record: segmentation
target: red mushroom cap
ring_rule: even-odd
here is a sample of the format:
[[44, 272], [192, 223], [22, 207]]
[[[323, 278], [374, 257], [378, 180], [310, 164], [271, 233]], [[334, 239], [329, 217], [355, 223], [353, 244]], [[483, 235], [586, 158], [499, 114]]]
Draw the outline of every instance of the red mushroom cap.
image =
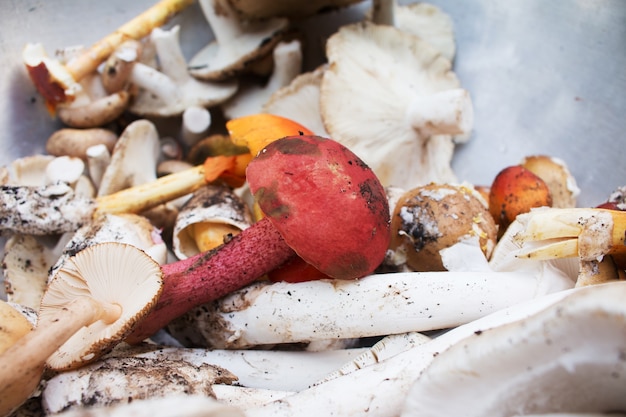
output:
[[383, 187], [371, 169], [358, 157], [344, 146], [332, 140], [315, 136], [300, 135], [287, 137], [273, 142], [263, 149], [248, 165], [246, 176], [252, 192], [261, 209], [281, 234], [286, 243], [302, 258], [327, 275], [339, 279], [355, 279], [372, 273], [382, 261], [390, 242], [390, 215], [386, 195]]

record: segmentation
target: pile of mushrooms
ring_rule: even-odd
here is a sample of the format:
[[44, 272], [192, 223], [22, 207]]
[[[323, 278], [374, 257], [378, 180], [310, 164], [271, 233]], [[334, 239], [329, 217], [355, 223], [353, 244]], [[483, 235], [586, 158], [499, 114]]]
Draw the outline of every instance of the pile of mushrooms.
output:
[[0, 231], [7, 236], [2, 265], [7, 302], [0, 300], [0, 415], [66, 415], [153, 416], [157, 415], [312, 416], [530, 415], [626, 412], [625, 369], [626, 225], [621, 192], [600, 208], [576, 208], [576, 183], [561, 160], [528, 155], [515, 170], [528, 170], [550, 196], [549, 207], [526, 207], [505, 226], [497, 220], [516, 185], [488, 189], [459, 181], [449, 165], [457, 143], [469, 140], [473, 126], [473, 102], [452, 69], [456, 52], [453, 23], [444, 11], [428, 3], [401, 4], [388, 0], [372, 0], [361, 20], [341, 27], [323, 42], [324, 62], [302, 73], [308, 38], [298, 30], [301, 19], [361, 3], [356, 0], [277, 1], [199, 0], [198, 5], [215, 37], [213, 41], [187, 59], [177, 38], [182, 27], [167, 23], [172, 15], [186, 12], [191, 0], [162, 0], [89, 48], [66, 48], [57, 61], [47, 56], [41, 44], [27, 44], [22, 57], [26, 70], [51, 110], [66, 126], [47, 139], [46, 154], [22, 158], [0, 169]]

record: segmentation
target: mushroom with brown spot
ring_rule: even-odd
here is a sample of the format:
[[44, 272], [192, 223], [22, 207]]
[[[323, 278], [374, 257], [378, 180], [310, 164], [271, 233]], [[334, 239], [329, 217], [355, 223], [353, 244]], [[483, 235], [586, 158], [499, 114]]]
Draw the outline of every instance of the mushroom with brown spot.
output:
[[101, 128], [81, 129], [67, 128], [63, 128], [53, 132], [46, 142], [46, 152], [51, 155], [58, 156], [67, 156], [78, 157], [84, 160], [88, 160], [87, 151], [90, 147], [102, 144], [111, 153], [118, 138], [117, 134], [110, 130]]
[[103, 243], [80, 252], [68, 260], [52, 279], [42, 300], [36, 327], [0, 356], [0, 411], [4, 414], [25, 401], [39, 382], [45, 369], [61, 370], [75, 368], [95, 360], [113, 346], [119, 342], [131, 331], [134, 324], [153, 307], [162, 289], [162, 273], [157, 263], [134, 246], [117, 243]]

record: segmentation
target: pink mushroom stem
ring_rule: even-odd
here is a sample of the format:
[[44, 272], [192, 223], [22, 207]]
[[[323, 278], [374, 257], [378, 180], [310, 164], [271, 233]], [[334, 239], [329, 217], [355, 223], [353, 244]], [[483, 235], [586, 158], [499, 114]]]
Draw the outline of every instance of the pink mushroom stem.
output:
[[215, 300], [247, 285], [283, 264], [296, 254], [328, 276], [341, 279], [356, 279], [373, 272], [383, 259], [390, 241], [388, 204], [384, 189], [372, 171], [353, 153], [335, 141], [313, 136], [295, 136], [277, 140], [268, 145], [247, 166], [247, 178], [250, 188], [266, 217], [216, 249], [185, 260], [162, 266], [164, 277], [164, 288], [155, 309], [136, 327], [127, 341], [133, 343], [141, 341], [192, 308]]
[[162, 294], [156, 306], [150, 314], [142, 320], [127, 339], [128, 343], [137, 343], [153, 334], [172, 320], [194, 307], [220, 298], [251, 283], [268, 272], [278, 267], [295, 255], [294, 250], [288, 246], [278, 231], [268, 219], [262, 219], [219, 248], [199, 254], [187, 259], [162, 266], [164, 277], [164, 285]]

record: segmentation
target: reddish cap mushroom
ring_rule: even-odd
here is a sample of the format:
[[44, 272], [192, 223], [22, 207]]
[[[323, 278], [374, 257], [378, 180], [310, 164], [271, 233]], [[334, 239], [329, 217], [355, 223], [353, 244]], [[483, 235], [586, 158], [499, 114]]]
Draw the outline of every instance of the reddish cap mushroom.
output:
[[355, 279], [371, 273], [380, 263], [389, 244], [389, 218], [380, 214], [388, 210], [386, 195], [378, 180], [369, 168], [353, 153], [337, 142], [316, 136], [295, 136], [274, 142], [263, 150], [249, 165], [247, 171], [248, 184], [261, 209], [280, 232], [287, 243], [306, 261], [331, 277], [341, 279]]
[[384, 189], [371, 169], [353, 153], [342, 145], [332, 140], [314, 136], [301, 135], [283, 138], [266, 145], [247, 167], [247, 179], [265, 217], [218, 248], [162, 267], [164, 274], [164, 290], [154, 310], [136, 328], [127, 341], [132, 343], [141, 341], [193, 307], [213, 301], [250, 283], [289, 260], [297, 254], [325, 274], [337, 279], [355, 279], [372, 273], [382, 261], [390, 241], [390, 218], [388, 204]]

